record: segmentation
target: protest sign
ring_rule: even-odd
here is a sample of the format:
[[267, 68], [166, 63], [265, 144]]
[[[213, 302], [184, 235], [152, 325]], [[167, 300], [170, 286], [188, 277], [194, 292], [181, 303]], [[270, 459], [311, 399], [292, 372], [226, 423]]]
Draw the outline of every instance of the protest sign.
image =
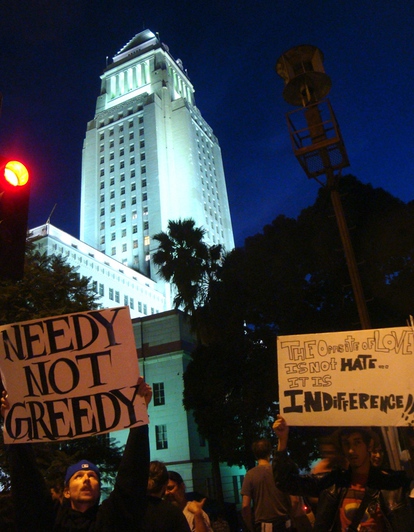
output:
[[414, 424], [414, 330], [410, 327], [289, 336], [279, 336], [277, 342], [280, 414], [288, 419], [291, 425], [324, 426], [406, 426]]
[[88, 311], [12, 324], [0, 327], [0, 367], [3, 384], [7, 392], [10, 405], [4, 424], [4, 439], [6, 443], [54, 441], [83, 437], [131, 427], [149, 422], [144, 399], [136, 393], [139, 373], [136, 347], [128, 306], [109, 309]]

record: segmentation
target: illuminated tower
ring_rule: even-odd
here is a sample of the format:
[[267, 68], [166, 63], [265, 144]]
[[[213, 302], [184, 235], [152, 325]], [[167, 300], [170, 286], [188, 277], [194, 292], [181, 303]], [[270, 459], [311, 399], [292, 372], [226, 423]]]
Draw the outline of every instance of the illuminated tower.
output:
[[152, 278], [156, 272], [150, 267], [152, 251], [156, 249], [151, 240], [152, 235], [167, 229], [168, 220], [191, 218], [206, 231], [206, 241], [211, 244], [222, 243], [227, 250], [234, 248], [234, 242], [220, 147], [217, 139], [195, 105], [193, 86], [180, 60], [172, 57], [167, 46], [148, 29], [137, 35], [116, 54], [101, 76], [101, 93], [97, 100], [95, 118], [88, 123], [83, 150], [82, 175], [80, 239], [122, 263]]

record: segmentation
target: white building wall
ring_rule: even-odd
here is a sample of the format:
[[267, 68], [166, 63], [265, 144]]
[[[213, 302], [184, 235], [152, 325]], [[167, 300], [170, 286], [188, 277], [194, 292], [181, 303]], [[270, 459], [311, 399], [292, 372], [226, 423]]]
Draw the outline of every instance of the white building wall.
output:
[[80, 276], [90, 278], [91, 285], [100, 296], [98, 303], [100, 308], [109, 308], [119, 306], [129, 306], [131, 318], [159, 313], [167, 310], [165, 298], [158, 285], [147, 277], [125, 266], [81, 241], [49, 224], [45, 224], [29, 231], [29, 239], [33, 241], [37, 250], [48, 255], [61, 255], [72, 266], [76, 268]]

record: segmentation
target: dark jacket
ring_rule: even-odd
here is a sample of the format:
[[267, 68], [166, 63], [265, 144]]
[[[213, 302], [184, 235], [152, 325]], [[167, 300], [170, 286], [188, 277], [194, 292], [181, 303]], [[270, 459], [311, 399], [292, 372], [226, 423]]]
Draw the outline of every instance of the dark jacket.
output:
[[146, 509], [143, 521], [139, 527], [139, 532], [191, 532], [186, 518], [183, 512], [176, 506], [155, 496], [148, 495]]
[[117, 476], [114, 489], [107, 499], [101, 504], [91, 508], [84, 512], [73, 511], [68, 504], [54, 504], [48, 492], [44, 481], [37, 467], [31, 444], [18, 444], [10, 445], [8, 451], [11, 473], [12, 497], [15, 509], [16, 531], [21, 532], [52, 532], [81, 531], [96, 532], [132, 532], [138, 529], [146, 507], [146, 495], [149, 467], [149, 454], [148, 425], [131, 429]]
[[[296, 466], [285, 451], [275, 453], [273, 460], [273, 470], [275, 480], [279, 488], [295, 495], [319, 497], [314, 532], [341, 531], [339, 515], [339, 510], [351, 484], [351, 470], [334, 470], [322, 477], [309, 475], [300, 475]], [[405, 532], [414, 530], [414, 522], [411, 507], [407, 500], [407, 495], [410, 485], [410, 481], [403, 471], [384, 471], [375, 467], [371, 467], [365, 489], [373, 495], [373, 504], [379, 504], [387, 523], [388, 530], [395, 532]]]

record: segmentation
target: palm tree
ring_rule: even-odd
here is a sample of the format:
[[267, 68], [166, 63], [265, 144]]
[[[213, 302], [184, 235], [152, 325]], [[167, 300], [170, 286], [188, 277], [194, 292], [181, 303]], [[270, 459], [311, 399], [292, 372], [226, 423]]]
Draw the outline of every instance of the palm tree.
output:
[[154, 264], [158, 266], [158, 272], [163, 279], [173, 285], [176, 290], [174, 304], [176, 308], [182, 308], [186, 314], [195, 318], [195, 314], [206, 304], [209, 299], [213, 283], [217, 281], [222, 255], [222, 245], [208, 246], [203, 240], [206, 231], [201, 228], [195, 227], [195, 221], [191, 219], [180, 220], [176, 221], [169, 221], [167, 232], [162, 232], [154, 235], [153, 239], [159, 242], [159, 247], [153, 255]]

